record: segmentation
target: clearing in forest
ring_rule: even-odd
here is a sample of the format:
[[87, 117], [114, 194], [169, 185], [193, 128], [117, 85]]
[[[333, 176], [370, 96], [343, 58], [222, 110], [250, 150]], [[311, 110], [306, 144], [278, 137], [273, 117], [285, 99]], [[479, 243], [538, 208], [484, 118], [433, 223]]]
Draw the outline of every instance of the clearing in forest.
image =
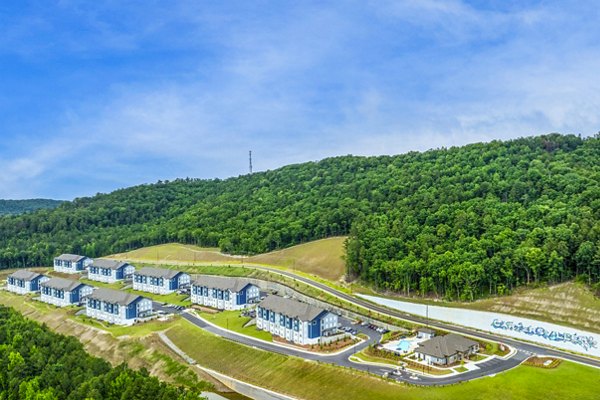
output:
[[116, 254], [108, 257], [118, 259], [134, 261], [155, 262], [211, 263], [242, 264], [240, 263], [269, 265], [283, 267], [315, 275], [333, 281], [337, 281], [343, 277], [345, 270], [345, 266], [343, 258], [345, 237], [333, 237], [314, 241], [267, 253], [253, 256], [245, 256], [229, 255], [221, 253], [218, 248], [204, 248], [192, 245], [187, 245], [175, 243], [147, 247], [124, 253]]

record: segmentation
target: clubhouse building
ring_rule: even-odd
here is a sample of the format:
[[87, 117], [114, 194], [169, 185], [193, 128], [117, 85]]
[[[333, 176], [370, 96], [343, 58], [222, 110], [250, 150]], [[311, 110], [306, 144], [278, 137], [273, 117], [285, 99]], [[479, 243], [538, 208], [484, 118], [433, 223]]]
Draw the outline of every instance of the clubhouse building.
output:
[[256, 311], [256, 324], [257, 328], [267, 331], [288, 341], [301, 345], [309, 345], [318, 344], [321, 338], [326, 332], [335, 330], [338, 326], [338, 316], [332, 313], [317, 307], [291, 299], [275, 296], [268, 296], [258, 304]]
[[78, 273], [83, 271], [92, 263], [92, 259], [85, 256], [76, 255], [72, 254], [62, 254], [54, 259], [54, 270], [58, 272], [73, 274]]
[[419, 343], [419, 347], [415, 350], [415, 354], [419, 360], [425, 361], [429, 365], [435, 364], [444, 366], [452, 364], [466, 358], [479, 351], [479, 343], [475, 341], [456, 334], [449, 334], [444, 336], [438, 336]]
[[135, 271], [135, 267], [128, 263], [118, 261], [103, 259], [94, 259], [92, 263], [88, 268], [88, 279], [108, 283], [112, 283], [123, 280], [132, 276]]
[[8, 276], [7, 281], [7, 290], [19, 294], [23, 294], [34, 293], [40, 291], [40, 283], [50, 280], [50, 278], [42, 274], [23, 269], [15, 272]]
[[40, 284], [41, 290], [41, 301], [61, 307], [65, 306], [82, 304], [83, 298], [92, 293], [93, 287], [85, 284], [79, 281], [54, 277]]
[[100, 288], [93, 291], [86, 299], [86, 316], [114, 324], [123, 325], [132, 325], [141, 318], [151, 315], [153, 310], [152, 301], [141, 296], [125, 292], [104, 288]]
[[186, 287], [190, 284], [190, 275], [185, 273], [173, 270], [147, 267], [146, 267], [134, 272], [133, 279], [133, 289], [158, 294], [169, 294], [174, 292], [179, 289]]
[[257, 303], [261, 295], [258, 286], [252, 284], [247, 280], [239, 278], [229, 278], [214, 276], [200, 276], [193, 281], [191, 288], [191, 301], [193, 303], [214, 308], [221, 310], [237, 310], [245, 308], [250, 304]]

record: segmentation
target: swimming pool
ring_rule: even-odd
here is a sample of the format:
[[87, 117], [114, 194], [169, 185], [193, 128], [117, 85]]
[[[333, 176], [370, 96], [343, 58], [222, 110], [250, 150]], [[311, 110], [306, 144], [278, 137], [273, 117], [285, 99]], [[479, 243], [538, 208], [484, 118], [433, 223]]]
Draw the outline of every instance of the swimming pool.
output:
[[397, 350], [401, 350], [405, 352], [409, 350], [410, 348], [411, 342], [403, 339], [398, 343]]

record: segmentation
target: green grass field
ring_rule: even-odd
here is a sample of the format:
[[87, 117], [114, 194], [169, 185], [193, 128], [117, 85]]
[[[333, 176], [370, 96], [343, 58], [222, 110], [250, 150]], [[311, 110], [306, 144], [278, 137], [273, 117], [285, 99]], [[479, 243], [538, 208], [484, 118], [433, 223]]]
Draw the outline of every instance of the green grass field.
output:
[[203, 248], [195, 246], [174, 243], [148, 247], [109, 256], [111, 258], [127, 260], [158, 263], [165, 262], [177, 262], [193, 264], [209, 263], [220, 264], [261, 264], [279, 267], [320, 277], [327, 280], [336, 281], [343, 277], [345, 269], [343, 258], [343, 244], [346, 237], [334, 237], [315, 241], [264, 254], [247, 257], [232, 256], [220, 253], [217, 248]]
[[445, 387], [431, 388], [408, 386], [389, 382], [377, 377], [355, 371], [258, 350], [225, 340], [200, 330], [186, 321], [179, 321], [167, 334], [174, 343], [204, 366], [248, 382], [303, 399], [376, 400], [459, 399], [488, 400], [501, 398], [505, 400], [544, 400], [557, 399], [574, 400], [598, 398], [598, 388], [600, 384], [599, 370], [577, 364], [564, 362], [556, 369], [545, 369], [527, 366], [522, 366], [502, 374], [465, 383]]
[[200, 313], [201, 317], [216, 325], [229, 330], [249, 336], [251, 336], [263, 340], [271, 342], [272, 341], [272, 337], [271, 333], [262, 330], [258, 330], [255, 326], [243, 327], [252, 318], [241, 316], [240, 311], [222, 311], [214, 314], [206, 313]]
[[394, 367], [398, 367], [399, 366], [399, 362], [395, 362], [392, 360], [381, 357], [377, 357], [369, 355], [366, 354], [364, 350], [363, 350], [351, 356], [353, 357], [366, 362], [384, 364], [389, 365]]
[[181, 317], [174, 317], [167, 321], [160, 321], [156, 320], [142, 323], [135, 324], [131, 326], [124, 326], [114, 325], [88, 317], [84, 315], [70, 317], [77, 322], [109, 332], [116, 337], [120, 337], [125, 336], [133, 338], [146, 336], [154, 332], [162, 331], [167, 329], [176, 321]]
[[345, 271], [345, 266], [343, 258], [345, 237], [333, 237], [307, 243], [276, 251], [260, 255], [249, 257], [248, 262], [255, 263], [280, 266], [310, 274], [316, 275], [325, 279], [334, 281], [340, 280], [344, 275]]

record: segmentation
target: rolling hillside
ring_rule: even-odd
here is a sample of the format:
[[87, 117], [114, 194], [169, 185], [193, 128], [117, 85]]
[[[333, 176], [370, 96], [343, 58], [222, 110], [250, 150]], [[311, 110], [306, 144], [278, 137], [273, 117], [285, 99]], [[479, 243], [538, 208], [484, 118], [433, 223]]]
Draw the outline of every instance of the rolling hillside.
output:
[[0, 219], [0, 268], [47, 265], [56, 254], [64, 252], [82, 253], [94, 257], [123, 252], [154, 245], [177, 242], [207, 248], [218, 248], [222, 253], [253, 255], [262, 254], [329, 237], [349, 236], [345, 254], [348, 274], [379, 289], [403, 293], [409, 296], [430, 294], [449, 299], [471, 300], [488, 295], [509, 293], [526, 283], [559, 283], [578, 277], [592, 286], [600, 281], [600, 136], [583, 139], [577, 136], [552, 134], [503, 142], [497, 141], [395, 156], [363, 157], [348, 156], [331, 158], [223, 180], [199, 180], [189, 179], [138, 186], [67, 203], [54, 210], [44, 210]]
[[343, 246], [346, 237], [335, 237], [315, 241], [268, 253], [245, 257], [228, 255], [220, 252], [218, 248], [201, 248], [193, 245], [171, 244], [152, 246], [109, 256], [113, 258], [133, 261], [152, 262], [173, 261], [192, 264], [198, 263], [233, 264], [261, 264], [279, 266], [316, 275], [334, 281], [341, 279], [344, 275]]

